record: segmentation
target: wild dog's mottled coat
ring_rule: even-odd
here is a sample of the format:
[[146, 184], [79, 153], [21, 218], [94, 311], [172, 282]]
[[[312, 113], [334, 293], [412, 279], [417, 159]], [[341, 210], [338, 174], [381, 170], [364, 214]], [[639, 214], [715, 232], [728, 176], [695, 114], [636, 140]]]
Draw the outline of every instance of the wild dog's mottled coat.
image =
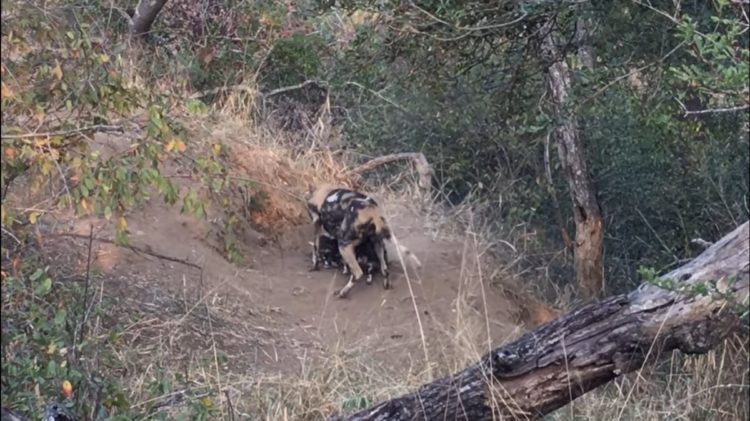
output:
[[315, 227], [314, 251], [313, 255], [314, 263], [313, 269], [317, 269], [320, 234], [325, 231], [329, 236], [336, 238], [342, 259], [351, 272], [348, 283], [335, 294], [341, 298], [345, 297], [356, 281], [361, 278], [364, 274], [358, 260], [358, 246], [367, 242], [372, 242], [372, 251], [376, 255], [380, 271], [384, 278], [383, 285], [386, 290], [390, 285], [384, 239], [392, 240], [399, 251], [411, 257], [417, 265], [421, 266], [419, 260], [405, 247], [394, 241], [390, 230], [375, 200], [359, 192], [329, 185], [325, 185], [314, 191], [308, 203], [308, 210]]
[[355, 198], [365, 198], [368, 196], [339, 186], [324, 184], [313, 192], [307, 204], [308, 212], [312, 220], [314, 226], [313, 253], [313, 266], [312, 270], [317, 270], [319, 265], [318, 261], [321, 235], [326, 235], [331, 238], [336, 238], [340, 225], [350, 201]]

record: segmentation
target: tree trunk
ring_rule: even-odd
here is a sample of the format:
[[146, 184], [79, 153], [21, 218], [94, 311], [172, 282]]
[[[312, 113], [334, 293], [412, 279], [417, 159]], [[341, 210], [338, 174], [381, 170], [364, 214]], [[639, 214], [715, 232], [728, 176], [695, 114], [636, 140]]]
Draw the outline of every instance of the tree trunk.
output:
[[129, 30], [131, 38], [141, 38], [149, 32], [158, 14], [166, 3], [168, 0], [140, 0], [129, 23]]
[[559, 36], [553, 26], [553, 22], [548, 22], [542, 30], [546, 34], [542, 42], [542, 52], [550, 61], [547, 74], [548, 89], [553, 105], [553, 113], [556, 119], [555, 136], [557, 141], [559, 158], [569, 186], [576, 229], [574, 249], [574, 264], [578, 286], [584, 297], [591, 300], [601, 294], [603, 287], [603, 221], [601, 209], [596, 197], [596, 193], [585, 158], [585, 152], [579, 136], [576, 118], [569, 102], [569, 95], [571, 84], [568, 65], [565, 60], [565, 52], [558, 47]]
[[595, 58], [594, 49], [589, 41], [592, 35], [594, 28], [594, 23], [591, 17], [582, 17], [577, 19], [576, 26], [576, 32], [574, 36], [577, 47], [577, 54], [578, 60], [583, 67], [590, 70], [594, 69]]
[[[710, 247], [694, 260], [664, 276], [674, 282], [676, 290], [667, 290], [646, 283], [630, 293], [611, 297], [580, 308], [525, 335], [513, 343], [497, 349], [486, 355], [477, 363], [456, 374], [422, 386], [418, 391], [385, 402], [347, 417], [332, 418], [352, 420], [486, 420], [518, 417], [536, 419], [561, 407], [583, 394], [624, 374], [641, 368], [643, 364], [676, 349], [688, 354], [706, 353], [739, 325], [739, 317], [732, 306], [738, 302], [746, 304], [748, 299], [750, 231], [750, 223], [746, 222]], [[675, 291], [694, 290], [701, 283], [714, 293], [708, 295], [688, 294]]]

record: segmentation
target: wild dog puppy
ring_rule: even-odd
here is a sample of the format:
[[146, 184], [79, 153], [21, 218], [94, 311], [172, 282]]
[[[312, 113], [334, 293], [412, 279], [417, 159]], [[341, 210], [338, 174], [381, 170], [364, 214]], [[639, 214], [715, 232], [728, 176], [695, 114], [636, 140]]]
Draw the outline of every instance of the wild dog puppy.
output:
[[[343, 263], [336, 239], [323, 234], [319, 240], [318, 261], [323, 263], [323, 268], [337, 268], [342, 267], [344, 275], [348, 273], [348, 267]], [[357, 246], [355, 250], [358, 262], [360, 267], [367, 276], [367, 283], [370, 284], [375, 272], [380, 270], [380, 263], [374, 247], [372, 239], [368, 239]], [[386, 250], [386, 261], [388, 261]]]
[[337, 232], [344, 217], [345, 211], [350, 201], [355, 198], [366, 198], [366, 195], [341, 187], [328, 184], [324, 184], [314, 191], [307, 203], [307, 209], [314, 226], [313, 251], [313, 266], [310, 270], [317, 270], [319, 266], [320, 248], [320, 241], [323, 235], [329, 238], [336, 238]]
[[[355, 253], [359, 266], [365, 274], [367, 274], [366, 282], [368, 285], [372, 283], [373, 275], [376, 272], [381, 270], [381, 264], [376, 249], [375, 243], [373, 238], [367, 238], [355, 248]], [[387, 250], [384, 247], [383, 251], [386, 264], [388, 261]], [[343, 264], [343, 274], [348, 274], [348, 266]], [[340, 253], [338, 258], [341, 260]]]
[[[324, 232], [320, 237], [318, 243], [318, 251], [313, 250], [313, 256], [312, 260], [314, 265], [318, 262], [322, 262], [325, 269], [332, 268], [337, 268], [341, 266], [342, 262], [340, 253], [338, 247], [338, 243], [336, 239], [327, 235]], [[310, 243], [313, 247], [314, 247], [314, 243]]]

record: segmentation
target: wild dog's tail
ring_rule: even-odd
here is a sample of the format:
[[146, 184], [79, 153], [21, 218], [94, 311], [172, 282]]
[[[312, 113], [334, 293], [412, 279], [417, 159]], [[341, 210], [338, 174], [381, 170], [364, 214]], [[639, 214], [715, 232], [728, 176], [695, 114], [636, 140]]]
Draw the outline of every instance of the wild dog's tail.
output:
[[420, 261], [416, 255], [410, 251], [407, 247], [403, 245], [397, 240], [395, 236], [391, 236], [391, 240], [396, 247], [398, 251], [398, 253], [411, 259], [418, 268], [423, 267]]

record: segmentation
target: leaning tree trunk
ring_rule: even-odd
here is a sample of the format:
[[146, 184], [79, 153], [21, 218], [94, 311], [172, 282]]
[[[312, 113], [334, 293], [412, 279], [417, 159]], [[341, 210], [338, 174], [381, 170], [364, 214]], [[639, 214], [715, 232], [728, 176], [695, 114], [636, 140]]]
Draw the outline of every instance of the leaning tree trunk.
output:
[[[497, 349], [486, 355], [477, 363], [456, 374], [422, 386], [418, 391], [382, 403], [347, 417], [334, 417], [334, 419], [363, 420], [486, 420], [518, 417], [536, 419], [561, 407], [583, 394], [624, 374], [638, 369], [669, 351], [676, 349], [688, 354], [705, 353], [722, 341], [739, 323], [740, 319], [733, 306], [739, 302], [747, 306], [749, 274], [750, 223], [746, 222], [717, 242], [689, 263], [662, 277], [672, 283], [675, 288], [663, 289], [648, 283], [627, 294], [614, 296], [578, 309], [527, 334], [511, 344]], [[707, 295], [696, 294], [701, 290], [710, 291]]]
[[545, 35], [542, 44], [543, 53], [549, 62], [546, 78], [549, 92], [553, 105], [553, 113], [556, 119], [555, 136], [557, 142], [559, 158], [569, 186], [576, 228], [574, 247], [574, 264], [578, 286], [585, 298], [591, 299], [600, 295], [603, 288], [603, 221], [601, 209], [596, 197], [596, 193], [585, 158], [585, 152], [579, 134], [575, 115], [569, 102], [569, 94], [571, 90], [571, 84], [568, 65], [565, 60], [565, 52], [558, 47], [559, 36], [550, 20], [542, 30]]
[[129, 32], [131, 37], [136, 38], [141, 38], [149, 32], [158, 14], [166, 3], [168, 0], [140, 0], [129, 23]]

